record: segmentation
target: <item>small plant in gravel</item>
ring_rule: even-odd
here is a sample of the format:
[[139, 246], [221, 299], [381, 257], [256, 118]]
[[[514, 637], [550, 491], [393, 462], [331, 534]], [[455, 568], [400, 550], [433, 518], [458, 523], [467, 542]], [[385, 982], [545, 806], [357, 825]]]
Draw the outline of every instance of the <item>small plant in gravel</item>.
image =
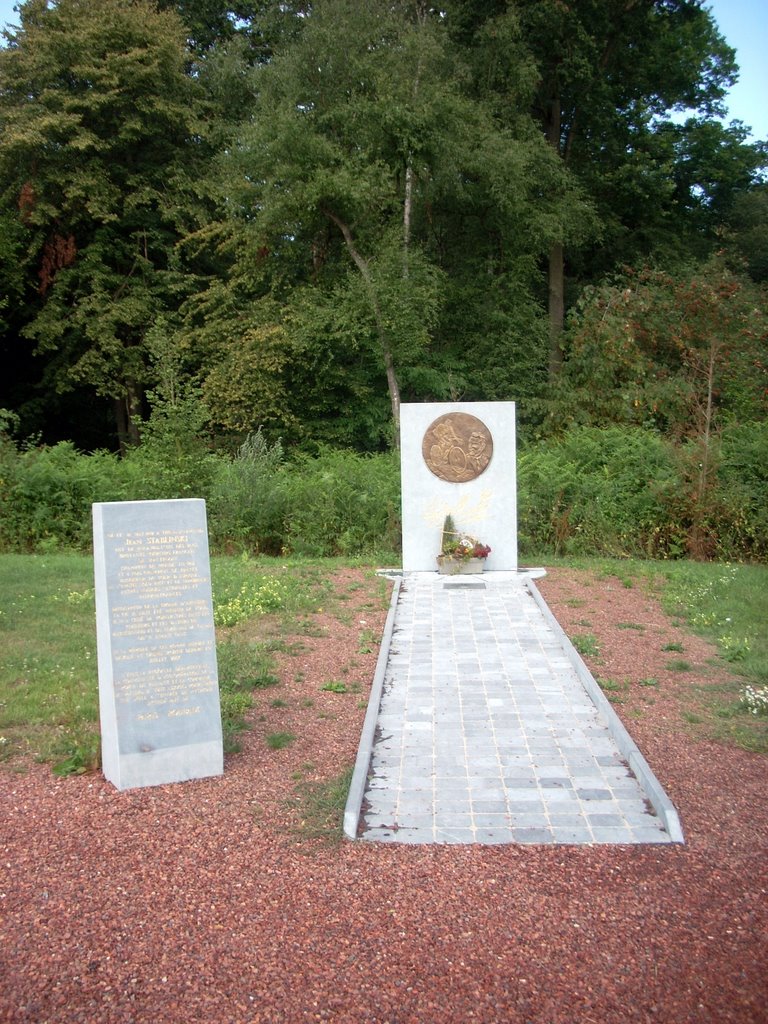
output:
[[347, 686], [343, 681], [333, 680], [324, 684], [321, 688], [323, 691], [327, 691], [339, 694], [344, 694], [348, 692]]
[[610, 678], [597, 678], [596, 680], [603, 691], [610, 692], [618, 691], [622, 688], [621, 684]]
[[376, 637], [372, 630], [368, 629], [363, 629], [358, 640], [358, 649], [360, 654], [369, 654], [374, 650], [374, 646], [376, 642]]
[[571, 642], [580, 655], [590, 657], [597, 657], [600, 651], [598, 640], [594, 634], [577, 634], [571, 637]]
[[318, 782], [305, 782], [296, 789], [299, 819], [298, 831], [305, 838], [322, 839], [331, 842], [340, 842], [343, 836], [343, 815], [354, 769], [352, 765], [336, 777]]
[[278, 750], [283, 749], [290, 745], [296, 739], [295, 735], [289, 732], [277, 732], [266, 735], [266, 740], [268, 747], [273, 750]]
[[641, 624], [633, 622], [620, 622], [616, 624], [618, 629], [627, 630], [632, 630], [640, 632], [644, 632], [646, 627]]
[[645, 677], [638, 681], [639, 685], [645, 687], [659, 687], [659, 681], [654, 677]]
[[665, 667], [668, 671], [675, 672], [686, 672], [690, 671], [692, 667], [690, 663], [683, 659], [672, 659], [666, 663]]
[[673, 652], [682, 653], [684, 650], [684, 645], [679, 642], [671, 642], [664, 645], [661, 649], [665, 652]]

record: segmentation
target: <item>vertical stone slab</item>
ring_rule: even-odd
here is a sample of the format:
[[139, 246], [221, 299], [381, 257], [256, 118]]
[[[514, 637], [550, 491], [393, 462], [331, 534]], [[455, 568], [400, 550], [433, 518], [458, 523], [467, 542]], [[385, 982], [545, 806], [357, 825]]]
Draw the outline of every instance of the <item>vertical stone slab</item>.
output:
[[403, 570], [408, 571], [436, 571], [444, 518], [450, 512], [457, 527], [490, 546], [492, 550], [485, 564], [486, 571], [517, 569], [517, 516], [515, 403], [511, 402], [404, 404], [401, 408], [401, 468], [403, 547]]
[[103, 773], [119, 790], [163, 784], [222, 774], [223, 750], [205, 502], [199, 499], [177, 500], [103, 503], [93, 504], [94, 556], [99, 687]]

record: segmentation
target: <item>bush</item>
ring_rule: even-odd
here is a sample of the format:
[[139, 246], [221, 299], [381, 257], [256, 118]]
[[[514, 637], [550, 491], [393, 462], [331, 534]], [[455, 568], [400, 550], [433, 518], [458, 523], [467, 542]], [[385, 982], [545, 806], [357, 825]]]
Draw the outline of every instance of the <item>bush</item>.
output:
[[92, 535], [91, 504], [95, 501], [121, 500], [126, 497], [118, 458], [105, 450], [84, 457], [71, 442], [61, 442], [53, 447], [31, 448], [11, 455], [9, 442], [5, 443], [2, 463], [4, 469], [2, 490], [0, 494], [0, 547], [11, 550], [43, 550], [62, 547], [89, 548]]
[[390, 553], [399, 547], [399, 465], [396, 453], [364, 456], [347, 451], [328, 450], [316, 458], [303, 458], [286, 478], [286, 513], [284, 547], [291, 552], [311, 557], [368, 554], [383, 551]]
[[667, 518], [668, 503], [681, 489], [672, 445], [655, 433], [637, 428], [577, 428], [559, 440], [542, 442], [522, 452], [518, 460], [518, 514], [520, 547], [562, 553], [663, 556], [684, 554], [685, 538], [678, 526]]
[[720, 457], [716, 478], [715, 505], [710, 524], [716, 546], [715, 554], [719, 558], [728, 560], [745, 559], [766, 560], [768, 556], [768, 424], [763, 423], [732, 424], [724, 429], [720, 441]]
[[220, 549], [254, 550], [270, 554], [279, 554], [284, 546], [284, 526], [287, 488], [283, 449], [279, 441], [271, 447], [267, 443], [260, 428], [257, 432], [248, 436], [233, 460], [220, 456], [212, 486], [209, 507], [209, 532], [212, 545]]
[[124, 478], [132, 499], [139, 500], [190, 498], [209, 498], [216, 473], [217, 461], [206, 436], [207, 412], [195, 394], [177, 399], [172, 403], [157, 398], [150, 418], [141, 428], [142, 444], [129, 450], [124, 460]]

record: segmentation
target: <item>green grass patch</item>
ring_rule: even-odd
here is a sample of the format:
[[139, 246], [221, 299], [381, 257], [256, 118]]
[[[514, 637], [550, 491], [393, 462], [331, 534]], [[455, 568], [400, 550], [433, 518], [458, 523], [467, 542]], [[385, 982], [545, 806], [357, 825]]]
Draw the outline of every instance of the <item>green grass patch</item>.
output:
[[594, 634], [576, 634], [570, 638], [573, 645], [580, 655], [590, 657], [595, 657], [599, 656], [600, 649], [598, 641]]
[[[565, 564], [603, 577], [614, 576], [625, 584], [631, 581], [657, 596], [674, 623], [712, 641], [734, 677], [733, 682], [724, 687], [709, 687], [702, 693], [691, 692], [691, 699], [697, 706], [689, 712], [702, 721], [696, 723], [708, 737], [753, 751], [768, 753], [768, 718], [752, 713], [745, 701], [747, 687], [758, 689], [768, 686], [768, 583], [768, 566], [680, 561], [609, 560], [582, 557], [550, 560], [548, 564]], [[691, 667], [684, 659], [673, 659], [668, 666], [671, 671], [688, 672]], [[670, 642], [662, 650], [679, 654], [684, 652], [684, 643]]]
[[669, 671], [674, 672], [687, 672], [691, 671], [692, 667], [690, 663], [683, 659], [672, 659], [665, 664], [665, 668]]
[[354, 766], [350, 766], [339, 775], [331, 779], [320, 782], [306, 782], [298, 786], [296, 790], [298, 805], [299, 822], [298, 831], [304, 838], [322, 839], [329, 842], [338, 843], [343, 839], [343, 817], [353, 773]]
[[333, 680], [324, 684], [321, 688], [321, 690], [340, 694], [344, 694], [348, 692], [347, 686], [343, 681]]
[[606, 692], [617, 692], [623, 689], [622, 684], [621, 684], [614, 680], [609, 678], [603, 678], [599, 677], [595, 679], [601, 689]]
[[286, 748], [295, 741], [296, 736], [289, 732], [281, 731], [269, 734], [265, 737], [267, 745], [271, 750], [280, 750]]

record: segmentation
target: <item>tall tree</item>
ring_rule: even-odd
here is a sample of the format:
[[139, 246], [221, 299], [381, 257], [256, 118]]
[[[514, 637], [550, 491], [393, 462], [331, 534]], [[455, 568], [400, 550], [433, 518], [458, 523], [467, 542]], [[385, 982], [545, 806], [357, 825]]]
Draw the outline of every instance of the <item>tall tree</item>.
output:
[[0, 51], [0, 119], [4, 139], [0, 152], [0, 185], [4, 210], [14, 210], [27, 235], [29, 283], [36, 282], [36, 297], [23, 333], [46, 359], [46, 386], [63, 391], [80, 383], [114, 400], [121, 435], [136, 438], [136, 419], [150, 368], [144, 337], [159, 313], [177, 304], [181, 280], [174, 265], [173, 248], [185, 221], [181, 196], [189, 194], [201, 148], [198, 85], [187, 73], [186, 30], [175, 13], [158, 11], [150, 0], [61, 0], [51, 8], [42, 0], [30, 0], [20, 7], [21, 27], [6, 35], [7, 46]]
[[483, 219], [495, 234], [490, 247], [533, 260], [561, 230], [573, 200], [556, 161], [527, 118], [518, 131], [500, 126], [486, 106], [463, 93], [464, 72], [451, 51], [442, 14], [416, 0], [385, 4], [372, 0], [319, 0], [305, 20], [301, 36], [260, 71], [258, 104], [239, 142], [229, 153], [230, 209], [253, 239], [251, 253], [269, 266], [271, 288], [291, 268], [291, 284], [304, 283], [336, 294], [337, 308], [359, 311], [345, 331], [376, 351], [386, 379], [392, 419], [397, 434], [402, 377], [426, 362], [447, 284], [442, 262], [448, 210], [455, 228]]
[[[711, 147], [702, 163], [688, 163], [687, 193], [681, 196], [683, 168], [703, 130], [663, 135], [671, 110], [693, 108], [706, 117], [722, 112], [721, 101], [736, 72], [733, 50], [725, 43], [702, 0], [581, 0], [576, 4], [556, 0], [510, 0], [482, 5], [473, 0], [457, 0], [451, 5], [458, 37], [477, 46], [478, 35], [514, 16], [536, 64], [538, 78], [531, 107], [550, 146], [597, 204], [603, 226], [598, 273], [610, 269], [607, 261], [621, 256], [625, 262], [648, 254], [649, 249], [676, 231], [675, 219], [684, 219], [698, 190], [707, 185], [704, 164], [711, 163]], [[563, 237], [553, 242], [548, 258], [549, 308], [551, 336], [550, 371], [555, 376], [562, 360], [561, 341], [566, 300], [565, 270], [568, 241]], [[720, 143], [740, 143], [734, 137], [721, 136]]]

